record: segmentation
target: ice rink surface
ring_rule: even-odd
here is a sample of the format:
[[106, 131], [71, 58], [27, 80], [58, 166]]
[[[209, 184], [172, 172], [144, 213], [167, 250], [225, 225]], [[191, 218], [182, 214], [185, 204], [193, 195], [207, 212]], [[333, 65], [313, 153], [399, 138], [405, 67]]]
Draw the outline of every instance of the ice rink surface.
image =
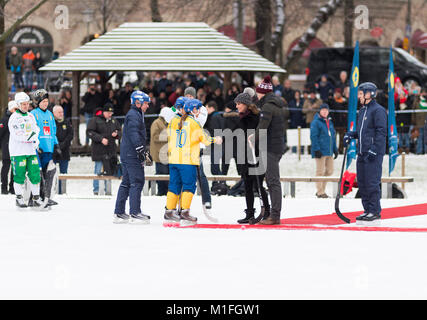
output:
[[[94, 198], [91, 194], [91, 182], [81, 181], [67, 184], [68, 195], [56, 196], [59, 205], [47, 212], [16, 211], [13, 196], [0, 196], [0, 298], [7, 299], [274, 299], [427, 299], [427, 257], [425, 250], [427, 243], [427, 232], [390, 232], [283, 230], [178, 229], [162, 227], [162, 218], [166, 197], [142, 197], [143, 211], [151, 216], [151, 225], [116, 225], [111, 222], [118, 181], [113, 184], [113, 196]], [[282, 218], [329, 214], [334, 211], [334, 199], [315, 199], [314, 184], [297, 184], [297, 199], [284, 198]], [[407, 157], [407, 175], [415, 176], [416, 182], [407, 185], [408, 199], [382, 199], [382, 206], [386, 208], [427, 202], [424, 192], [426, 184], [426, 157]], [[244, 197], [213, 197], [213, 212], [221, 223], [234, 223], [243, 215]], [[380, 226], [427, 228], [427, 215], [383, 220]], [[70, 173], [90, 172], [92, 166], [87, 158], [73, 159], [70, 165]], [[341, 201], [341, 212], [362, 210], [360, 201], [352, 195]], [[194, 196], [192, 213], [199, 217], [199, 223], [209, 223], [202, 213], [200, 196]], [[307, 156], [298, 167], [314, 174], [313, 164]], [[295, 157], [289, 156], [281, 167], [285, 170], [298, 163]], [[409, 162], [419, 167], [409, 169]], [[291, 175], [292, 171], [283, 174]]]

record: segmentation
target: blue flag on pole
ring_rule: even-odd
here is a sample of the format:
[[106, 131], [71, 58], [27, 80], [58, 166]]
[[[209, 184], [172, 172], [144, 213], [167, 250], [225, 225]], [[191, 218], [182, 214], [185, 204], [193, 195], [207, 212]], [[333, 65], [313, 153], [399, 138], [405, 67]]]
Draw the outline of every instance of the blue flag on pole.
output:
[[395, 112], [394, 87], [395, 83], [394, 70], [393, 57], [393, 53], [392, 48], [390, 48], [389, 61], [388, 87], [388, 133], [389, 155], [389, 176], [394, 169], [396, 160], [398, 156], [398, 143]]
[[[348, 108], [348, 131], [355, 131], [357, 123], [356, 121], [357, 113], [357, 99], [359, 80], [359, 43], [357, 40], [354, 52], [353, 61], [351, 74], [350, 85], [350, 94]], [[356, 144], [356, 140], [353, 139], [349, 145], [347, 155], [347, 161], [346, 168], [349, 167], [353, 159], [355, 159], [357, 154]]]

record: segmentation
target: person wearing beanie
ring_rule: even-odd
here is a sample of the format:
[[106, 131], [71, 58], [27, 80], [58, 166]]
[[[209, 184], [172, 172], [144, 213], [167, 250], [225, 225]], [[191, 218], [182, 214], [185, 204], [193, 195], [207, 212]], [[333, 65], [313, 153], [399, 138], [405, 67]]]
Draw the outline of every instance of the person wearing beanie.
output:
[[[316, 162], [316, 176], [328, 176], [332, 175], [334, 167], [332, 161], [338, 157], [338, 149], [336, 143], [336, 133], [331, 119], [329, 116], [329, 105], [324, 103], [320, 107], [319, 111], [315, 116], [310, 126], [311, 150], [312, 158], [314, 158]], [[329, 198], [325, 192], [326, 186], [326, 182], [317, 182], [316, 185], [317, 190], [316, 195], [319, 198]]]
[[196, 90], [195, 88], [190, 86], [191, 87], [187, 87], [184, 92], [184, 96], [186, 97], [190, 97], [191, 98], [196, 99]]
[[[155, 171], [156, 175], [160, 175], [169, 174], [168, 157], [167, 150], [168, 152], [167, 143], [168, 143], [167, 136], [167, 129], [170, 110], [168, 107], [163, 107], [160, 112], [159, 117], [152, 123], [150, 131], [150, 153], [155, 163]], [[157, 181], [157, 196], [163, 196], [167, 195], [168, 189], [168, 181]]]
[[2, 151], [2, 157], [1, 180], [1, 193], [3, 194], [14, 193], [13, 182], [13, 171], [11, 170], [10, 180], [8, 179], [9, 171], [11, 164], [10, 156], [9, 151], [9, 137], [10, 135], [8, 126], [8, 122], [12, 114], [17, 108], [17, 103], [13, 100], [8, 102], [8, 109], [0, 121], [0, 144]]
[[[239, 128], [243, 130], [246, 143], [237, 144], [237, 152], [239, 161], [235, 163], [240, 167], [239, 172], [244, 183], [246, 204], [245, 217], [237, 221], [240, 224], [244, 224], [249, 223], [253, 225], [256, 211], [254, 207], [254, 190], [261, 194], [263, 206], [260, 210], [264, 209], [264, 219], [267, 219], [270, 213], [269, 199], [266, 191], [263, 186], [265, 174], [256, 175], [250, 171], [256, 167], [256, 159], [252, 159], [252, 153], [249, 149], [250, 147], [247, 141], [249, 133], [257, 128], [259, 121], [259, 110], [252, 102], [252, 97], [247, 93], [241, 93], [234, 99], [239, 115]], [[259, 154], [259, 151], [257, 147], [254, 154]], [[240, 158], [244, 158], [244, 163], [240, 163]], [[259, 185], [260, 190], [257, 189]]]
[[[260, 161], [265, 171], [265, 176], [271, 200], [271, 208], [269, 217], [260, 221], [259, 224], [270, 225], [280, 224], [280, 220], [282, 204], [282, 191], [280, 177], [279, 163], [285, 151], [285, 103], [282, 98], [276, 96], [273, 92], [273, 87], [270, 76], [266, 76], [262, 82], [257, 85], [256, 93], [259, 100], [257, 104], [260, 110], [260, 119], [257, 127], [255, 133], [254, 141], [259, 144]], [[252, 139], [252, 135], [248, 138]]]

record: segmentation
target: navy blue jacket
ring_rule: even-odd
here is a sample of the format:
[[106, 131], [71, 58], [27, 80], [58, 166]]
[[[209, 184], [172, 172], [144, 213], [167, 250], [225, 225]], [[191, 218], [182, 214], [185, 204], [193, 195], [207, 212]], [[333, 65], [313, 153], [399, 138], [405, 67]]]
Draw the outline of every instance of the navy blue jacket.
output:
[[142, 146], [146, 147], [146, 129], [144, 120], [144, 116], [142, 110], [137, 108], [135, 105], [131, 105], [130, 109], [126, 115], [124, 122], [122, 137], [120, 148], [120, 158], [123, 163], [134, 163], [139, 162], [135, 148]]
[[315, 156], [315, 151], [320, 151], [322, 154], [322, 156], [332, 156], [337, 150], [336, 139], [336, 135], [332, 120], [328, 117], [329, 123], [329, 130], [325, 119], [319, 116], [318, 112], [314, 117], [310, 127], [311, 148], [311, 152], [313, 159]]
[[358, 141], [357, 150], [358, 154], [365, 154], [370, 151], [377, 155], [384, 155], [386, 151], [387, 123], [387, 113], [385, 109], [374, 100], [372, 100], [369, 104], [364, 106], [359, 110], [357, 118], [357, 135]]

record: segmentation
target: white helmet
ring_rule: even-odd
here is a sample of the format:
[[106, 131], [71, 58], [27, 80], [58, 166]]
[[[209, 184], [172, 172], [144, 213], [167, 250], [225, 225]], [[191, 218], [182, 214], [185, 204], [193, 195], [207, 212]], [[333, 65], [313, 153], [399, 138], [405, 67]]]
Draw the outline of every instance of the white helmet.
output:
[[12, 100], [13, 101], [9, 101], [8, 104], [8, 109], [11, 113], [13, 109], [17, 109], [18, 107], [18, 103], [17, 105], [16, 101]]
[[18, 106], [18, 108], [20, 107], [21, 103], [25, 102], [29, 102], [30, 101], [30, 97], [24, 92], [20, 92], [15, 94], [15, 98], [14, 99]]

